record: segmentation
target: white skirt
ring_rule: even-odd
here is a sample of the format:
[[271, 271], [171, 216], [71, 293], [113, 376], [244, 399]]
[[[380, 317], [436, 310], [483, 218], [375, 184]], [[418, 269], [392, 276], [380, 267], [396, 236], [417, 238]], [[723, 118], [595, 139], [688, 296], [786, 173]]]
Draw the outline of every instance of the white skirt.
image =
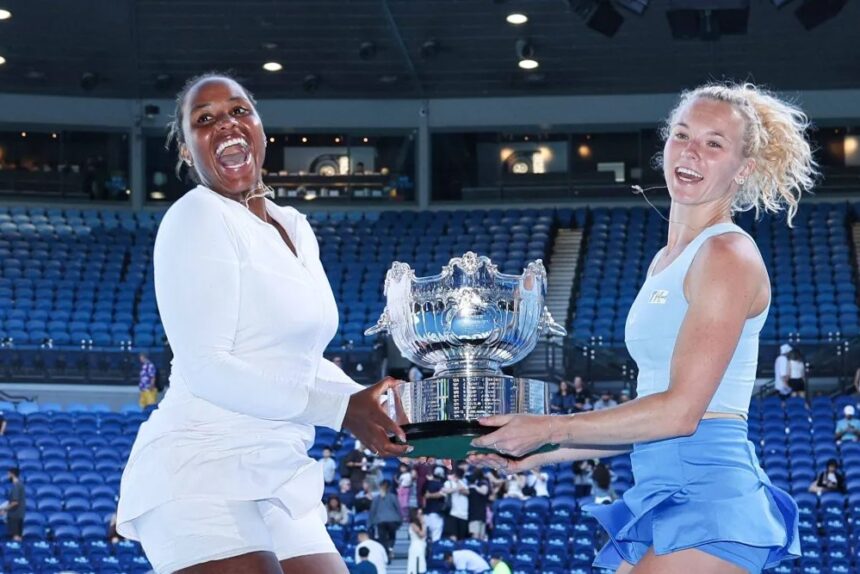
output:
[[318, 508], [298, 518], [293, 518], [278, 504], [268, 501], [221, 501], [205, 499], [185, 499], [166, 503], [132, 520], [147, 558], [157, 574], [169, 574], [196, 564], [233, 557], [252, 552], [265, 551], [274, 553], [279, 561], [299, 556], [338, 552], [325, 528], [327, 517], [324, 506], [320, 503]]

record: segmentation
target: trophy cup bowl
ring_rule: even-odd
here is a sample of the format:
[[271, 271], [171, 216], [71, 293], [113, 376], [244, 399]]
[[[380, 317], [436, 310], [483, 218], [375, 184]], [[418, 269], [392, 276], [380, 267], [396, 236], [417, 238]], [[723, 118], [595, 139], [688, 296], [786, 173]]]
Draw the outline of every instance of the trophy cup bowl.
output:
[[541, 259], [529, 263], [520, 275], [503, 274], [487, 257], [468, 252], [453, 259], [436, 275], [417, 278], [409, 264], [394, 262], [385, 279], [386, 307], [376, 325], [364, 332], [368, 335], [388, 333], [404, 357], [417, 365], [433, 370], [433, 377], [415, 382], [400, 382], [389, 393], [387, 403], [388, 413], [405, 431], [408, 443], [414, 447], [412, 457], [463, 458], [470, 451], [493, 452], [469, 446], [474, 437], [492, 432], [493, 428], [481, 426], [477, 421], [481, 417], [504, 414], [549, 414], [549, 386], [544, 382], [504, 375], [501, 368], [517, 363], [532, 351], [541, 335], [565, 336], [565, 330], [553, 320], [545, 306], [546, 272]]

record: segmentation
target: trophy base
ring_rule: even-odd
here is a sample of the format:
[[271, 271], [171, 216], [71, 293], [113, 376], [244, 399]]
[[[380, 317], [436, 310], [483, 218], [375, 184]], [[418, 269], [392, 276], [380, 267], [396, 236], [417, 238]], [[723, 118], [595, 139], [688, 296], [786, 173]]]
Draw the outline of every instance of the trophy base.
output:
[[[406, 435], [408, 444], [415, 449], [408, 455], [409, 458], [430, 457], [445, 459], [461, 460], [466, 458], [470, 453], [487, 454], [492, 453], [512, 459], [523, 458], [503, 455], [492, 449], [473, 447], [470, 442], [476, 438], [493, 432], [497, 428], [480, 425], [477, 420], [448, 420], [401, 425]], [[556, 450], [559, 445], [549, 444], [529, 453], [529, 455]], [[400, 442], [393, 438], [394, 442]]]

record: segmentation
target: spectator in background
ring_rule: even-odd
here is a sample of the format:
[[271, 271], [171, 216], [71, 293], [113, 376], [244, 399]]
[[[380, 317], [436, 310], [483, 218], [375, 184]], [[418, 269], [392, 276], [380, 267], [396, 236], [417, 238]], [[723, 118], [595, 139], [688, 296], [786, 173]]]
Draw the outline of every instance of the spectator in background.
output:
[[445, 476], [445, 468], [438, 466], [434, 468], [433, 473], [428, 479], [425, 484], [424, 498], [425, 502], [424, 515], [431, 542], [436, 542], [441, 538], [444, 526], [445, 506], [445, 502], [446, 494], [443, 492], [444, 484], [442, 480]]
[[792, 392], [792, 396], [797, 396], [805, 398], [806, 394], [806, 368], [802, 356], [798, 350], [792, 349], [788, 355], [788, 384]]
[[360, 441], [356, 439], [354, 447], [343, 459], [342, 464], [341, 476], [350, 478], [352, 490], [356, 492], [360, 490], [367, 474], [368, 465], [367, 460], [362, 450], [362, 446]]
[[531, 496], [544, 497], [549, 497], [548, 486], [549, 476], [546, 472], [542, 472], [539, 468], [536, 468], [531, 470], [529, 474], [526, 478], [527, 487], [531, 490], [527, 493]]
[[566, 380], [562, 380], [559, 384], [559, 390], [553, 394], [550, 405], [550, 411], [554, 414], [569, 414], [574, 406], [574, 397], [570, 390], [569, 384]]
[[342, 357], [338, 356], [334, 356], [332, 359], [332, 363], [340, 369], [346, 372], [344, 366], [343, 362]]
[[443, 487], [443, 492], [449, 497], [450, 503], [446, 526], [447, 534], [457, 540], [464, 540], [468, 538], [469, 500], [469, 489], [465, 479], [464, 471], [460, 468], [455, 468], [449, 473], [448, 478]]
[[417, 507], [424, 508], [424, 496], [426, 481], [431, 478], [436, 466], [435, 459], [431, 458], [427, 458], [413, 464], [413, 469], [415, 473], [415, 491], [417, 499]]
[[410, 499], [414, 491], [414, 472], [406, 463], [400, 463], [397, 479], [398, 486], [397, 491], [398, 501], [401, 509], [401, 513], [403, 522], [408, 522], [410, 513]]
[[385, 466], [385, 459], [375, 455], [371, 449], [365, 447], [364, 452], [365, 461], [364, 468], [366, 472], [366, 479], [372, 480], [375, 487], [382, 481], [384, 477], [382, 471]]
[[571, 413], [581, 412], [592, 410], [591, 396], [589, 391], [586, 388], [582, 377], [578, 376], [574, 378], [573, 385], [574, 404]]
[[369, 511], [371, 508], [373, 499], [377, 497], [379, 493], [375, 483], [372, 479], [366, 478], [362, 484], [362, 489], [356, 494], [354, 502], [356, 512], [362, 512]]
[[349, 524], [349, 511], [341, 502], [337, 495], [331, 495], [328, 500], [326, 509], [327, 511], [327, 525], [338, 525], [345, 526]]
[[592, 485], [593, 462], [588, 459], [572, 462], [573, 478], [576, 497], [582, 497], [591, 495]]
[[837, 442], [855, 442], [860, 440], [860, 420], [854, 418], [856, 411], [855, 407], [851, 405], [846, 405], [843, 410], [844, 417], [837, 422], [835, 436]]
[[593, 408], [595, 411], [617, 406], [618, 404], [609, 391], [604, 391], [601, 395], [600, 399], [594, 403]]
[[490, 565], [478, 554], [474, 551], [470, 549], [463, 549], [444, 553], [445, 562], [450, 566], [453, 566], [455, 570], [470, 573], [482, 573], [491, 569]]
[[490, 495], [490, 484], [482, 469], [474, 469], [469, 479], [468, 486], [469, 491], [468, 498], [468, 529], [471, 536], [478, 540], [486, 540], [486, 533], [487, 513]]
[[491, 500], [497, 499], [503, 497], [506, 486], [506, 477], [503, 477], [497, 469], [485, 469], [485, 476], [490, 483], [491, 495]]
[[367, 549], [367, 554], [364, 558], [375, 566], [377, 574], [387, 574], [387, 566], [389, 562], [388, 554], [384, 547], [377, 541], [372, 539], [367, 531], [362, 530], [357, 533], [357, 537], [358, 543], [355, 549], [355, 561], [360, 564], [362, 549]]
[[20, 470], [16, 467], [9, 468], [7, 476], [12, 483], [7, 502], [3, 507], [1, 512], [6, 515], [7, 525], [7, 534], [9, 538], [15, 541], [22, 541], [23, 527], [25, 514], [26, 500], [26, 492], [24, 483], [20, 477]]
[[780, 354], [776, 359], [774, 365], [774, 386], [781, 398], [785, 398], [791, 395], [791, 389], [788, 383], [789, 376], [788, 365], [788, 354], [792, 351], [792, 347], [788, 344], [782, 344], [780, 347]]
[[383, 480], [380, 484], [379, 495], [374, 498], [371, 503], [369, 522], [376, 529], [377, 539], [387, 550], [389, 559], [393, 559], [393, 550], [396, 533], [402, 522], [401, 509], [396, 496], [391, 491], [391, 481]]
[[141, 409], [157, 403], [157, 374], [155, 366], [145, 353], [139, 353], [139, 360], [141, 364], [141, 368], [139, 374], [139, 402]]
[[417, 382], [423, 380], [424, 376], [420, 368], [413, 363], [408, 372], [408, 381], [413, 382]]
[[618, 499], [618, 497], [611, 485], [611, 475], [608, 467], [602, 463], [598, 463], [594, 468], [591, 475], [592, 481], [592, 488], [591, 493], [594, 498], [594, 503], [599, 504], [609, 504]]
[[618, 402], [619, 404], [623, 404], [628, 402], [631, 400], [631, 396], [630, 391], [626, 390], [628, 389], [623, 389], [620, 393]]
[[7, 426], [7, 422], [3, 413], [0, 410], [0, 436], [6, 435], [5, 434]]
[[408, 533], [410, 543], [408, 548], [407, 561], [407, 574], [424, 574], [427, 570], [426, 560], [427, 544], [427, 530], [425, 524], [423, 511], [419, 508], [410, 509], [409, 529]]
[[820, 494], [828, 492], [833, 492], [846, 493], [846, 489], [844, 475], [838, 470], [838, 461], [835, 459], [829, 459], [825, 470], [818, 474], [816, 478], [809, 487], [809, 491], [816, 494]]
[[337, 464], [332, 455], [331, 448], [327, 447], [323, 449], [321, 462], [323, 471], [323, 477], [326, 485], [333, 485], [336, 479]]
[[352, 574], [377, 574], [380, 572], [375, 565], [369, 560], [370, 551], [367, 547], [363, 547], [357, 550], [358, 562], [352, 570]]
[[510, 474], [507, 478], [505, 494], [505, 498], [512, 498], [521, 500], [525, 500], [529, 498], [524, 491], [526, 485], [524, 476], [520, 474]]
[[490, 563], [492, 566], [492, 574], [512, 574], [510, 566], [504, 561], [504, 557], [500, 553], [496, 552], [491, 555]]
[[339, 488], [338, 496], [343, 506], [344, 506], [350, 509], [354, 509], [355, 493], [353, 492], [351, 483], [349, 478], [341, 478], [338, 484]]

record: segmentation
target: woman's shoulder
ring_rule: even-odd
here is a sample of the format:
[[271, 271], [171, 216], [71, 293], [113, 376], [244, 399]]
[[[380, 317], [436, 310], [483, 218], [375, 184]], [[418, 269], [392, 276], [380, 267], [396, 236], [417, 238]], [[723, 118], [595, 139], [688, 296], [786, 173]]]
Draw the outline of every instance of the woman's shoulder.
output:
[[196, 220], [210, 216], [214, 213], [227, 211], [225, 201], [229, 201], [203, 186], [199, 185], [190, 190], [172, 204], [165, 214], [162, 225], [177, 222], [184, 224], [191, 220]]

